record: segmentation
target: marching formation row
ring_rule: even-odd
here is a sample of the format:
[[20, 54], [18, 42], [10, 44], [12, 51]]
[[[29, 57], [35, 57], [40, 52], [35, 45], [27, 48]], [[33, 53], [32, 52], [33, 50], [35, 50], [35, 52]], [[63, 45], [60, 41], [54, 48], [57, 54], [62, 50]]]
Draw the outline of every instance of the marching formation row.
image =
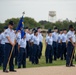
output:
[[[14, 24], [13, 21], [10, 21], [8, 25], [8, 27], [4, 27], [4, 31], [0, 32], [0, 66], [3, 65], [3, 72], [8, 72], [7, 70], [7, 66], [9, 63], [9, 71], [17, 72], [14, 70], [14, 66], [13, 61], [15, 57], [15, 64], [18, 65], [18, 68], [21, 68], [22, 65], [24, 69], [26, 66], [26, 58], [29, 58], [29, 61], [33, 64], [37, 64], [39, 63], [39, 59], [40, 59], [42, 55], [43, 41], [43, 37], [41, 32], [41, 28], [40, 27], [32, 29], [32, 31], [30, 31], [30, 30], [27, 26], [24, 31], [26, 32], [22, 33], [21, 34], [21, 30], [18, 30], [17, 33], [15, 29], [14, 31], [13, 28]], [[74, 66], [73, 63], [73, 59], [72, 55], [74, 55], [73, 51], [75, 46], [76, 46], [75, 41], [76, 43], [75, 32], [74, 28], [71, 24], [69, 27], [69, 29], [68, 33], [66, 29], [60, 30], [58, 30], [56, 26], [54, 29], [54, 31], [51, 31], [51, 29], [48, 29], [45, 41], [46, 47], [45, 53], [46, 63], [52, 63], [53, 60], [56, 60], [60, 58], [62, 60], [66, 60], [66, 65], [67, 67]]]

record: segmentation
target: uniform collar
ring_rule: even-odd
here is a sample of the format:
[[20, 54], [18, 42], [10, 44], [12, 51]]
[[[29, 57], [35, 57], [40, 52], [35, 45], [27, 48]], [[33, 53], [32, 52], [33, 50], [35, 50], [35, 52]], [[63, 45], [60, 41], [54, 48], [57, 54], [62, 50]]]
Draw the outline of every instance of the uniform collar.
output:
[[9, 31], [12, 31], [12, 29], [8, 28]]
[[57, 34], [57, 32], [55, 32], [53, 33]]
[[64, 33], [62, 34], [67, 35], [67, 32], [66, 34]]

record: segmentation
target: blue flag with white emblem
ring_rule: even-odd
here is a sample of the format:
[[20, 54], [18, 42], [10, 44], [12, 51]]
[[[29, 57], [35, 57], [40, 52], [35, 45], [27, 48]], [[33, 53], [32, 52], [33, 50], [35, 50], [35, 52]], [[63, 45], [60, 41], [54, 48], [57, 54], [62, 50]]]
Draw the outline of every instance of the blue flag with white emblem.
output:
[[21, 32], [21, 38], [23, 38], [25, 34], [24, 29], [24, 23], [23, 16], [22, 16], [19, 21], [16, 31], [20, 30]]

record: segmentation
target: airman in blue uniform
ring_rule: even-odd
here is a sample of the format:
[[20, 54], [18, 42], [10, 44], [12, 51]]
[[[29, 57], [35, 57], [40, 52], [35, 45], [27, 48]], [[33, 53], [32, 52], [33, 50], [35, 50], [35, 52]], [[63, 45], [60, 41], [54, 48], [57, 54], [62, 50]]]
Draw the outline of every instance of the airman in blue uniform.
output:
[[15, 65], [17, 65], [18, 61], [18, 56], [19, 48], [19, 44], [21, 37], [21, 31], [19, 29], [17, 33], [16, 31], [16, 39], [15, 52]]
[[39, 62], [39, 43], [40, 43], [38, 35], [38, 31], [36, 30], [35, 29], [33, 40], [33, 51], [32, 60], [32, 64], [38, 64]]
[[1, 43], [1, 47], [0, 51], [1, 51], [0, 57], [1, 59], [0, 58], [1, 64], [2, 66], [4, 58], [5, 46], [5, 38], [6, 40], [4, 32], [7, 28], [8, 27], [4, 27], [4, 30], [1, 34], [1, 39], [0, 37]]
[[6, 70], [8, 62], [9, 61], [9, 71], [16, 72], [16, 70], [14, 70], [13, 58], [14, 60], [13, 51], [10, 59], [10, 61], [8, 60], [10, 56], [11, 51], [12, 49], [15, 45], [16, 36], [13, 29], [14, 24], [13, 21], [10, 21], [8, 25], [8, 29], [6, 29], [4, 33], [6, 38], [5, 43], [5, 48], [4, 57], [3, 68], [3, 72], [9, 72]]
[[66, 56], [67, 44], [67, 30], [65, 29], [63, 30], [62, 39], [62, 52], [63, 50], [62, 57], [63, 55], [62, 59], [63, 57], [66, 61]]
[[22, 68], [21, 67], [22, 64], [23, 68], [26, 68], [26, 34], [24, 32], [24, 37], [23, 35], [22, 39], [20, 39], [19, 43], [19, 47], [18, 60], [18, 68]]
[[[27, 26], [25, 29], [26, 36], [27, 46], [26, 46], [27, 58], [30, 56], [30, 39], [31, 37], [29, 32], [29, 28]], [[29, 59], [30, 61], [30, 58]]]
[[1, 58], [2, 60], [1, 56], [2, 58], [1, 54], [2, 56], [1, 51], [1, 35], [2, 31], [0, 29], [0, 66], [2, 66], [2, 63]]
[[58, 54], [58, 30], [56, 26], [54, 29], [54, 32], [52, 33], [53, 41], [53, 48], [54, 60], [57, 60]]
[[39, 27], [37, 28], [38, 32], [39, 40], [40, 41], [39, 46], [39, 58], [41, 58], [42, 54], [43, 42], [42, 44], [43, 40], [43, 37], [41, 33], [41, 27]]
[[30, 60], [32, 63], [33, 51], [33, 41], [35, 28], [33, 29], [32, 30], [30, 41]]
[[63, 54], [62, 47], [62, 35], [63, 31], [61, 30], [59, 31], [58, 40], [58, 58], [61, 58], [61, 61], [63, 59], [62, 56], [63, 58], [62, 52]]
[[67, 47], [67, 52], [66, 63], [66, 67], [74, 66], [73, 63], [73, 58], [71, 59], [73, 52], [74, 48], [76, 45], [73, 40], [74, 34], [74, 30], [73, 25], [70, 25], [69, 28], [69, 30], [67, 34], [67, 38], [68, 42]]
[[46, 51], [45, 51], [46, 63], [52, 63], [52, 53], [53, 47], [52, 49], [53, 41], [51, 29], [49, 32], [48, 30], [48, 35], [46, 39]]

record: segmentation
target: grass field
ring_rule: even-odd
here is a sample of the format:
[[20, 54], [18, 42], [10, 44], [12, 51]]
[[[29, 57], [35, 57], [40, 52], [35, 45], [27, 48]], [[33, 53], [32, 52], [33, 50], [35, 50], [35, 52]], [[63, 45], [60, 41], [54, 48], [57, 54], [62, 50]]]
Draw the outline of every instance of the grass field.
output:
[[[50, 64], [46, 64], [45, 59], [45, 47], [46, 49], [45, 44], [45, 39], [43, 42], [44, 47], [43, 45], [43, 50], [41, 59], [39, 60], [39, 64], [37, 65], [32, 65], [31, 62], [30, 63], [28, 59], [27, 58], [27, 63], [26, 67], [29, 68], [39, 67], [50, 66], [56, 66], [65, 65], [66, 63], [67, 62], [63, 60], [59, 60], [59, 58], [57, 61], [53, 61], [53, 63], [52, 64], [48, 63]], [[74, 64], [76, 64], [76, 61], [74, 59]], [[3, 67], [0, 67], [0, 71], [2, 68]], [[17, 68], [17, 66], [14, 67]]]

